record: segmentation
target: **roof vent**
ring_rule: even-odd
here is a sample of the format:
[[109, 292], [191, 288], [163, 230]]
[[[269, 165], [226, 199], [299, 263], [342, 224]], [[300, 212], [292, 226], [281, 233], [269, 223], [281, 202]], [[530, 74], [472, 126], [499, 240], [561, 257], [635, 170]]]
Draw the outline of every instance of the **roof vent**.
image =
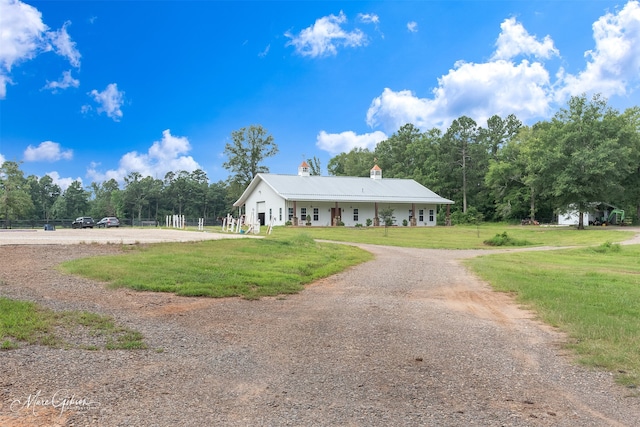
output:
[[382, 179], [382, 171], [380, 167], [376, 164], [370, 171], [370, 178], [375, 180]]
[[310, 176], [310, 168], [306, 161], [303, 161], [300, 165], [298, 169], [298, 176]]

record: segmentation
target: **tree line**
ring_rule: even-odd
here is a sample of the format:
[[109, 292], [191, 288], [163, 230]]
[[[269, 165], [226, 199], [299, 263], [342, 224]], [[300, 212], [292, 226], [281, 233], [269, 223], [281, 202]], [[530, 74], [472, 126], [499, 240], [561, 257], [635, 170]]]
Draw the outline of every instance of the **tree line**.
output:
[[[379, 164], [386, 178], [411, 178], [453, 202], [453, 223], [529, 219], [551, 222], [558, 213], [573, 207], [581, 213], [588, 212], [595, 202], [618, 207], [632, 214], [637, 222], [640, 217], [640, 107], [632, 107], [621, 113], [611, 107], [598, 94], [589, 99], [584, 95], [573, 98], [549, 120], [526, 126], [512, 114], [506, 117], [492, 116], [483, 127], [467, 116], [458, 117], [445, 131], [435, 128], [423, 132], [412, 124], [406, 124], [372, 150], [357, 148], [329, 159], [328, 174], [336, 176], [368, 176], [372, 165]], [[7, 160], [0, 168], [0, 217], [6, 225], [16, 219], [46, 220], [90, 216], [97, 218], [115, 216], [132, 220], [153, 219], [160, 221], [167, 215], [177, 214], [192, 218], [219, 218], [234, 210], [232, 206], [256, 174], [270, 170], [262, 163], [279, 152], [273, 138], [261, 125], [253, 125], [233, 132], [224, 150], [228, 160], [223, 165], [230, 173], [228, 180], [211, 183], [203, 170], [168, 172], [162, 180], [132, 172], [125, 177], [122, 187], [113, 179], [83, 187], [81, 182], [75, 181], [64, 191], [48, 176], [24, 176], [19, 163]], [[321, 175], [320, 161], [315, 157], [307, 160], [312, 174]]]
[[331, 175], [368, 176], [372, 164], [378, 163], [385, 177], [414, 179], [444, 197], [455, 201], [454, 210], [455, 222], [473, 222], [479, 220], [519, 220], [527, 218], [551, 222], [559, 215], [573, 208], [581, 214], [579, 227], [583, 225], [583, 213], [589, 212], [595, 203], [618, 207], [632, 214], [636, 222], [640, 216], [640, 107], [630, 108], [621, 113], [608, 106], [607, 101], [598, 94], [589, 99], [585, 95], [574, 97], [549, 120], [525, 127], [513, 114], [503, 118], [497, 115], [489, 118], [483, 127], [467, 116], [456, 119], [444, 132], [436, 128], [422, 132], [411, 124], [405, 125], [385, 141], [380, 142], [374, 150], [356, 149], [336, 156], [329, 161], [328, 170]]

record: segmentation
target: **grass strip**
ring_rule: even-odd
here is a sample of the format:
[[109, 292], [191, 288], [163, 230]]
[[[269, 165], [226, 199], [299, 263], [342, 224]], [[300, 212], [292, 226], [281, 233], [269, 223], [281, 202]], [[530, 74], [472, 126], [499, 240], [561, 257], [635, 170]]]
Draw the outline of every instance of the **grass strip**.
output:
[[493, 239], [495, 235], [507, 232], [513, 240], [525, 242], [530, 246], [579, 246], [596, 245], [605, 241], [618, 242], [631, 238], [636, 233], [618, 228], [606, 227], [589, 227], [585, 230], [577, 230], [572, 227], [545, 227], [484, 223], [477, 226], [429, 227], [389, 227], [385, 236], [385, 227], [275, 227], [273, 234], [283, 237], [293, 237], [303, 233], [315, 239], [404, 247], [446, 249], [490, 249], [491, 247], [483, 242]]
[[621, 247], [608, 242], [597, 247], [549, 252], [525, 252], [484, 256], [466, 261], [467, 265], [499, 291], [515, 293], [518, 301], [537, 312], [541, 319], [567, 333], [570, 339], [569, 347], [575, 351], [580, 362], [590, 366], [604, 368], [616, 373], [618, 382], [631, 387], [640, 387], [640, 245]]
[[169, 292], [184, 296], [228, 297], [240, 296], [247, 299], [299, 292], [305, 284], [341, 271], [350, 266], [372, 259], [372, 254], [352, 246], [314, 242], [307, 234], [299, 233], [290, 237], [273, 237], [266, 239], [240, 239], [220, 240], [186, 243], [171, 243], [142, 246], [124, 255], [85, 258], [62, 263], [61, 268], [66, 272], [80, 275], [109, 283], [112, 287], [125, 287], [137, 290]]
[[[22, 343], [43, 345], [66, 348], [82, 348], [96, 350], [100, 348], [113, 349], [137, 349], [146, 348], [141, 333], [116, 325], [111, 317], [83, 311], [73, 311], [57, 312], [44, 308], [33, 302], [14, 300], [0, 296], [0, 349], [7, 350], [18, 348]], [[86, 341], [82, 337], [90, 336], [92, 343], [103, 343], [102, 345], [77, 343], [72, 342], [74, 339], [69, 340], [66, 336], [76, 337], [75, 340]]]

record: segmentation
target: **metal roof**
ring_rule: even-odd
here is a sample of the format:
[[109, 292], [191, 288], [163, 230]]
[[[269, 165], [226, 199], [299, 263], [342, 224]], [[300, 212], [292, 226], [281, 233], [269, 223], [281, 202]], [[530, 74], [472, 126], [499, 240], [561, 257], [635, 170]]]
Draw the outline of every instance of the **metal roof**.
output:
[[242, 206], [261, 180], [287, 201], [326, 201], [351, 202], [419, 203], [440, 204], [453, 204], [453, 201], [443, 198], [414, 180], [410, 179], [396, 179], [392, 178], [376, 179], [361, 177], [327, 176], [305, 176], [261, 173], [255, 177], [234, 206]]

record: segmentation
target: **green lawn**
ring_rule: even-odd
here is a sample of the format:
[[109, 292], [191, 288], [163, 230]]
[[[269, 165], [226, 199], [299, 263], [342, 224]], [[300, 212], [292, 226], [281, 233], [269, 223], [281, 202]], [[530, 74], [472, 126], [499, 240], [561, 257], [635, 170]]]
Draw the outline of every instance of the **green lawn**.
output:
[[576, 353], [582, 363], [607, 369], [618, 374], [619, 382], [632, 386], [640, 386], [640, 245], [626, 246], [604, 244], [599, 247], [546, 252], [525, 252], [484, 256], [468, 260], [466, 264], [499, 291], [515, 293], [517, 300], [525, 306], [534, 310], [543, 321], [567, 333], [570, 338], [570, 346]]
[[128, 287], [133, 289], [176, 293], [185, 296], [231, 297], [236, 296], [252, 299], [267, 296], [299, 292], [305, 284], [341, 271], [348, 267], [372, 259], [372, 254], [352, 246], [323, 243], [317, 243], [303, 232], [290, 237], [273, 236], [263, 239], [235, 239], [185, 243], [171, 243], [142, 246], [123, 255], [86, 258], [67, 262], [60, 265], [63, 271], [88, 277], [109, 283], [112, 287]]
[[467, 249], [487, 249], [492, 248], [482, 242], [506, 231], [511, 238], [528, 241], [534, 246], [568, 246], [597, 245], [607, 241], [618, 242], [632, 237], [634, 233], [620, 228], [604, 227], [588, 227], [585, 231], [567, 227], [552, 227], [516, 226], [504, 224], [482, 224], [478, 226], [431, 227], [388, 227], [385, 234], [385, 227], [275, 227], [272, 235], [287, 237], [304, 233], [316, 239], [394, 246], [422, 248]]

